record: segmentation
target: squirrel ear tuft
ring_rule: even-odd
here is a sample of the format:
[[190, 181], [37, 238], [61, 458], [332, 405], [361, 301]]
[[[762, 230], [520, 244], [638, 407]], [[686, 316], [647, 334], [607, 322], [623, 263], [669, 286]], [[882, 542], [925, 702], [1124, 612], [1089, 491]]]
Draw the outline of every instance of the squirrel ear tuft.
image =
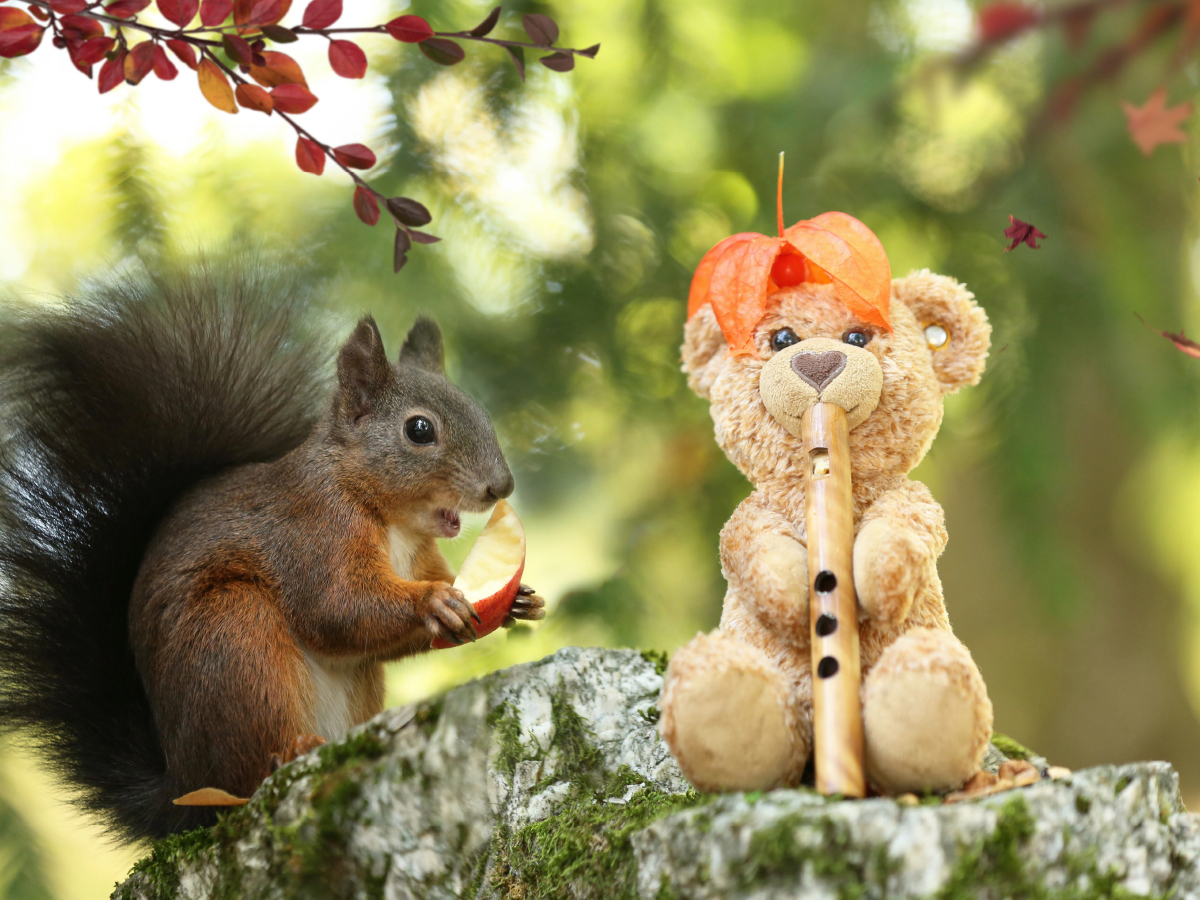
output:
[[391, 371], [380, 334], [373, 318], [369, 315], [361, 319], [350, 337], [339, 351], [337, 363], [338, 379], [349, 415], [355, 420], [371, 411], [372, 402], [381, 388], [386, 385], [391, 377]]
[[399, 362], [424, 368], [437, 373], [444, 374], [444, 349], [442, 333], [435, 320], [421, 315], [416, 321], [410, 330], [400, 351]]

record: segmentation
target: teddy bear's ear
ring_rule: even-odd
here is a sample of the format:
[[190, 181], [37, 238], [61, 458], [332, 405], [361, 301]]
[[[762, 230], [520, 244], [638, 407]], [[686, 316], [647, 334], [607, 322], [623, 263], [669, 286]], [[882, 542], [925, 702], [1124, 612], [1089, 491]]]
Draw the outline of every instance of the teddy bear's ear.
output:
[[984, 370], [990, 344], [991, 327], [983, 309], [976, 304], [973, 294], [952, 278], [935, 274], [926, 269], [893, 281], [893, 300], [902, 302], [912, 313], [932, 356], [933, 368], [944, 393], [953, 393], [963, 386], [977, 384]]
[[682, 350], [683, 371], [688, 375], [688, 384], [694, 392], [704, 399], [709, 399], [709, 392], [726, 358], [727, 344], [710, 305], [706, 304], [689, 319], [685, 326], [685, 338]]

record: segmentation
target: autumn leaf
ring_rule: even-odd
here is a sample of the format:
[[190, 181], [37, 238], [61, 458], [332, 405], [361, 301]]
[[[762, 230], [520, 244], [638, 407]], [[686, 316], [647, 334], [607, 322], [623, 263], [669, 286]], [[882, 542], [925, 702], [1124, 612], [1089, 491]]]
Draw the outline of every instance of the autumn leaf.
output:
[[191, 45], [184, 41], [176, 39], [172, 39], [165, 42], [168, 48], [186, 65], [193, 70], [198, 69], [198, 60], [194, 49]]
[[480, 24], [468, 32], [471, 36], [482, 37], [490, 33], [496, 27], [503, 7], [496, 6]]
[[239, 84], [235, 92], [235, 98], [242, 107], [265, 113], [270, 116], [274, 107], [274, 101], [271, 95], [261, 87], [246, 83]]
[[125, 81], [132, 85], [137, 85], [152, 71], [154, 62], [154, 43], [150, 41], [145, 41], [133, 47], [126, 58], [124, 66]]
[[291, 4], [291, 0], [234, 0], [233, 14], [235, 23], [243, 27], [243, 31], [264, 25], [277, 23], [287, 12]]
[[[104, 28], [98, 21], [84, 16], [74, 15], [66, 15], [59, 21], [62, 36], [68, 41], [83, 40], [104, 35]], [[0, 8], [0, 30], [4, 30], [4, 8]]]
[[342, 145], [333, 149], [333, 153], [336, 160], [343, 165], [350, 168], [369, 169], [376, 165], [377, 160], [374, 152], [361, 143]]
[[561, 52], [557, 52], [540, 58], [539, 62], [546, 67], [554, 71], [563, 72], [571, 71], [575, 65], [574, 57], [570, 54]]
[[465, 54], [460, 45], [451, 40], [435, 37], [426, 39], [419, 44], [419, 48], [424, 55], [435, 63], [446, 66], [452, 66], [465, 59]]
[[1166, 108], [1167, 93], [1165, 88], [1160, 87], [1150, 95], [1145, 104], [1140, 108], [1126, 102], [1122, 103], [1131, 136], [1145, 155], [1149, 155], [1158, 145], [1166, 143], [1181, 143], [1187, 140], [1185, 135], [1178, 127], [1192, 112], [1192, 103], [1186, 102], [1172, 108]]
[[125, 81], [124, 71], [125, 51], [121, 51], [114, 57], [106, 61], [101, 68], [97, 81], [99, 93], [103, 95]]
[[1159, 334], [1168, 340], [1180, 351], [1195, 358], [1200, 358], [1200, 344], [1188, 338], [1182, 330], [1178, 335], [1164, 330], [1159, 330], [1152, 327], [1139, 315], [1135, 314], [1139, 321], [1149, 329]]
[[151, 0], [118, 0], [105, 6], [105, 12], [114, 17], [125, 19], [133, 16], [139, 13], [145, 9], [150, 5]]
[[395, 236], [394, 253], [394, 273], [399, 273], [407, 261], [407, 252], [411, 247], [412, 241], [408, 233], [403, 229], [398, 228]]
[[207, 59], [200, 61], [198, 72], [198, 79], [201, 92], [207, 101], [216, 108], [231, 114], [235, 114], [239, 111], [234, 97], [234, 93], [225, 75], [215, 63]]
[[68, 50], [74, 63], [78, 66], [87, 66], [97, 63], [107, 55], [116, 45], [115, 39], [106, 36], [93, 38], [80, 42], [71, 42], [68, 46]]
[[1004, 229], [1004, 235], [1012, 241], [1004, 252], [1009, 252], [1023, 242], [1033, 249], [1041, 249], [1037, 243], [1037, 239], [1046, 239], [1048, 236], [1040, 231], [1036, 226], [1009, 215], [1010, 226]]
[[23, 11], [7, 7], [0, 7], [0, 58], [14, 58], [28, 54], [39, 46], [44, 30], [28, 15]]
[[1006, 40], [1038, 24], [1042, 18], [1040, 10], [1021, 3], [1007, 0], [999, 0], [982, 8], [979, 13], [979, 27], [981, 40], [985, 43], [992, 43]]
[[281, 25], [264, 25], [261, 30], [263, 36], [277, 43], [293, 43], [299, 40], [298, 35], [292, 30]]
[[295, 84], [283, 84], [273, 88], [270, 92], [274, 102], [274, 108], [282, 113], [291, 114], [301, 114], [309, 110], [318, 102], [318, 98], [305, 87]]
[[266, 63], [266, 66], [250, 65], [250, 76], [264, 87], [271, 88], [286, 84], [297, 84], [303, 87], [308, 88], [307, 82], [299, 65], [293, 58], [279, 51], [263, 50], [262, 55]]
[[234, 34], [227, 33], [222, 36], [222, 44], [227, 56], [231, 59], [245, 66], [249, 66], [254, 63], [254, 51], [246, 40]]
[[328, 54], [331, 68], [338, 75], [345, 78], [357, 79], [365, 76], [368, 66], [368, 61], [365, 53], [358, 45], [351, 41], [345, 40], [334, 40], [330, 42]]
[[387, 200], [387, 206], [392, 215], [400, 222], [408, 226], [421, 226], [429, 223], [432, 217], [428, 209], [422, 204], [417, 201], [404, 197], [395, 197]]
[[315, 142], [303, 137], [299, 137], [296, 148], [296, 159], [298, 167], [305, 172], [317, 175], [321, 175], [324, 171], [326, 156], [322, 148]]
[[424, 18], [414, 15], [404, 15], [389, 21], [385, 27], [389, 34], [396, 40], [411, 43], [419, 43], [433, 37], [434, 31]]
[[200, 15], [202, 24], [207, 27], [214, 27], [223, 24], [229, 17], [232, 11], [232, 0], [203, 0], [200, 9]]
[[171, 22], [181, 27], [187, 26], [196, 16], [199, 8], [199, 0], [157, 0], [157, 6], [161, 14]]
[[88, 0], [49, 0], [49, 5], [54, 12], [60, 15], [67, 15], [80, 12], [86, 8], [89, 4]]
[[355, 189], [354, 200], [354, 206], [356, 214], [366, 224], [373, 226], [379, 221], [380, 211], [375, 197], [371, 191], [360, 185]]
[[526, 77], [524, 47], [507, 47], [511, 58], [516, 69], [523, 83]]
[[155, 45], [153, 61], [153, 69], [156, 75], [160, 80], [169, 81], [173, 80], [178, 76], [178, 71], [174, 65], [167, 56], [165, 51], [161, 46]]
[[302, 23], [304, 27], [312, 29], [324, 29], [335, 23], [341, 17], [343, 9], [343, 0], [312, 0], [304, 12]]
[[551, 46], [558, 39], [559, 31], [557, 24], [548, 16], [542, 14], [533, 13], [522, 15], [523, 27], [533, 43], [542, 46]]

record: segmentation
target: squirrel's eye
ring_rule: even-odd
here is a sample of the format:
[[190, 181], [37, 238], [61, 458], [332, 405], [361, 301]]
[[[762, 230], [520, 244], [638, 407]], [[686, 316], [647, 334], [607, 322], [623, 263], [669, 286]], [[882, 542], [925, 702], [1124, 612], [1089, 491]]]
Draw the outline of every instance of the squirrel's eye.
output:
[[773, 333], [771, 337], [771, 347], [777, 352], [789, 346], [799, 343], [800, 339], [792, 329], [785, 327]]
[[867, 332], [855, 330], [847, 333], [843, 338], [843, 342], [861, 348], [865, 347], [871, 341], [871, 335]]
[[423, 445], [433, 443], [436, 439], [436, 433], [433, 423], [426, 417], [418, 415], [410, 418], [405, 423], [404, 430], [408, 439], [414, 443]]

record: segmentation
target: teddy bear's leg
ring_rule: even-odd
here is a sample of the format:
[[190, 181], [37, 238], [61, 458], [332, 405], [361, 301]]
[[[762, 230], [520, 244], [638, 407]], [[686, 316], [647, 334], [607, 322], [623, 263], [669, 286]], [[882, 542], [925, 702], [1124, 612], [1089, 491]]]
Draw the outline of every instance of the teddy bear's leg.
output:
[[718, 629], [708, 635], [701, 635], [673, 654], [664, 682], [659, 728], [681, 768], [696, 788], [707, 791], [760, 790], [798, 783], [808, 757], [810, 725], [794, 699], [795, 690], [782, 671], [760, 650]]
[[947, 629], [912, 628], [890, 645], [865, 677], [862, 690], [867, 777], [875, 787], [886, 793], [945, 791], [958, 788], [979, 769], [991, 733], [992, 707], [981, 675], [966, 647]]

